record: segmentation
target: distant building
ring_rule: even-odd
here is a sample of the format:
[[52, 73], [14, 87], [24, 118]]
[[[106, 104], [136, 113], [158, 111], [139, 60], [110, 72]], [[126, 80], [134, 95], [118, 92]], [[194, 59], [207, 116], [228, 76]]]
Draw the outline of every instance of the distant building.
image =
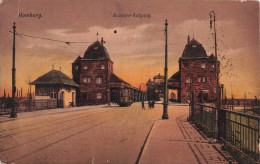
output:
[[147, 91], [147, 100], [157, 100], [157, 101], [164, 97], [164, 87], [163, 89], [164, 83], [164, 76], [163, 76], [159, 74], [153, 77], [153, 81], [149, 79], [146, 85]]
[[[220, 63], [213, 55], [207, 56], [206, 52], [201, 43], [200, 43], [193, 38], [191, 41], [188, 35], [187, 45], [186, 45], [182, 55], [179, 59], [179, 71], [174, 74], [170, 77], [168, 81], [168, 85], [169, 89], [177, 90], [178, 94], [177, 95], [178, 101], [183, 103], [188, 102], [191, 100], [193, 93], [195, 102], [206, 101], [214, 101], [216, 98], [216, 71], [219, 77], [220, 68], [219, 70]], [[218, 71], [216, 68], [216, 64], [218, 64]]]
[[34, 81], [29, 84], [35, 85], [35, 99], [55, 99], [59, 102], [59, 106], [64, 107], [68, 107], [72, 102], [75, 106], [76, 104], [76, 90], [79, 85], [77, 84], [71, 79], [66, 75], [60, 71], [54, 70], [51, 71], [39, 77]]
[[[103, 38], [101, 42], [97, 41], [90, 45], [82, 57], [79, 56], [72, 64], [72, 69], [73, 79], [79, 86], [77, 93], [77, 101], [79, 105], [90, 105], [107, 104], [111, 102], [118, 101], [120, 96], [118, 91], [123, 88], [128, 88], [134, 90], [134, 88], [128, 83], [123, 80], [113, 73], [113, 63], [107, 50], [103, 45]], [[138, 95], [142, 95], [139, 92]]]

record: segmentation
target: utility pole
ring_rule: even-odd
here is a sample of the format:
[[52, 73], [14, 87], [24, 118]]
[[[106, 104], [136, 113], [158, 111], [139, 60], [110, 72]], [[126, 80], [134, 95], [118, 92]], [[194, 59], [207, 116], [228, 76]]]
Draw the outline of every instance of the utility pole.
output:
[[16, 33], [15, 28], [16, 30], [15, 21], [13, 24], [13, 60], [12, 75], [12, 110], [10, 114], [10, 117], [15, 118], [17, 117], [16, 110], [16, 101], [15, 97], [16, 91], [16, 79], [15, 74], [16, 76], [15, 60], [15, 37]]
[[162, 119], [166, 119], [170, 118], [168, 116], [168, 58], [167, 53], [168, 49], [166, 48], [168, 48], [167, 41], [167, 25], [168, 27], [167, 18], [165, 21], [165, 31], [164, 29], [165, 33], [165, 61], [164, 76], [164, 96], [163, 111]]
[[216, 112], [217, 128], [217, 136], [216, 136], [218, 140], [220, 140], [220, 136], [221, 134], [220, 130], [221, 122], [220, 110], [219, 97], [218, 86], [219, 82], [218, 77], [218, 62], [217, 57], [218, 59], [217, 52], [217, 47], [216, 30], [215, 22], [216, 20], [214, 11], [212, 11], [209, 13], [210, 19], [210, 28], [212, 28], [212, 17], [213, 15], [214, 29], [214, 36], [215, 52], [216, 68], [215, 66], [216, 72]]
[[209, 15], [210, 15], [211, 20], [210, 21], [210, 28], [212, 28], [212, 17], [213, 15], [214, 27], [214, 37], [215, 51], [216, 67], [215, 66], [216, 72], [216, 107], [218, 104], [219, 95], [218, 90], [218, 62], [217, 57], [218, 59], [217, 52], [217, 46], [216, 31], [215, 22], [216, 18], [215, 20], [215, 15], [214, 11], [211, 11]]

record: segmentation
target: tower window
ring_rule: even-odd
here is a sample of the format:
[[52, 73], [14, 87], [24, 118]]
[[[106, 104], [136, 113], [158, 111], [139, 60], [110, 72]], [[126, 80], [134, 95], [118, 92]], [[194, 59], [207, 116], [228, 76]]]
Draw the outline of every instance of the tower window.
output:
[[92, 82], [92, 78], [91, 77], [87, 77], [87, 83], [91, 83]]
[[101, 93], [97, 93], [97, 99], [101, 99], [102, 98], [102, 94]]
[[190, 77], [189, 76], [186, 80], [186, 83], [192, 83], [192, 81]]
[[78, 70], [78, 66], [75, 66], [75, 69]]
[[86, 83], [87, 83], [87, 78], [83, 78], [83, 82]]
[[96, 80], [96, 84], [102, 84], [102, 78], [100, 77], [99, 76]]
[[206, 82], [206, 77], [202, 77], [202, 82]]
[[214, 66], [216, 65], [212, 64], [212, 68], [216, 67]]
[[94, 50], [97, 50], [98, 48], [98, 46], [96, 46], [95, 45]]

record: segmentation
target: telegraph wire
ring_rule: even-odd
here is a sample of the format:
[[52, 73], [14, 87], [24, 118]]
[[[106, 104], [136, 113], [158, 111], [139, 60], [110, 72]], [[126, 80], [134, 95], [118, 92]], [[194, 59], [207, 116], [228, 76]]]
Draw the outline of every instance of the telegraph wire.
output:
[[[74, 43], [78, 44], [76, 43], [93, 43], [91, 42], [86, 42], [82, 41], [84, 42], [74, 41], [67, 41], [54, 39], [42, 37], [30, 35], [21, 33], [17, 33], [16, 31], [16, 35], [17, 35], [23, 38], [23, 36], [26, 37], [34, 38], [39, 39], [51, 41], [64, 43], [68, 45], [70, 45], [71, 43], [75, 44]], [[14, 32], [10, 31], [8, 32], [12, 33]]]

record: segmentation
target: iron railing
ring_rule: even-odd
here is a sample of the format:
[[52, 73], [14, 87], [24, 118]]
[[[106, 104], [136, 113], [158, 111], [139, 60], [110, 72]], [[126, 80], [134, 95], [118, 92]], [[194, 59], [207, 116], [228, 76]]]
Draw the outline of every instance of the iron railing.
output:
[[213, 106], [209, 106], [200, 104], [191, 104], [190, 109], [190, 120], [207, 134], [210, 134], [211, 136], [218, 137], [219, 141], [223, 141], [226, 146], [232, 147], [232, 150], [239, 152], [252, 162], [256, 162], [260, 160], [259, 155], [260, 125], [260, 117], [247, 114], [239, 112], [232, 111], [219, 109], [220, 120], [217, 128], [217, 121], [216, 117], [217, 113], [217, 109]]
[[216, 108], [214, 107], [204, 105], [200, 104], [193, 104], [191, 108], [191, 113], [190, 111], [191, 116], [191, 120], [198, 126], [202, 128], [207, 135], [212, 137], [215, 136], [216, 132]]
[[220, 133], [220, 137], [224, 142], [226, 144], [232, 145], [234, 148], [244, 153], [250, 158], [255, 161], [259, 161], [259, 143], [260, 135], [259, 131], [260, 121], [260, 117], [248, 115], [248, 114], [241, 113], [232, 111], [222, 110], [223, 116], [225, 117], [225, 121], [224, 125], [225, 125], [223, 133]]

